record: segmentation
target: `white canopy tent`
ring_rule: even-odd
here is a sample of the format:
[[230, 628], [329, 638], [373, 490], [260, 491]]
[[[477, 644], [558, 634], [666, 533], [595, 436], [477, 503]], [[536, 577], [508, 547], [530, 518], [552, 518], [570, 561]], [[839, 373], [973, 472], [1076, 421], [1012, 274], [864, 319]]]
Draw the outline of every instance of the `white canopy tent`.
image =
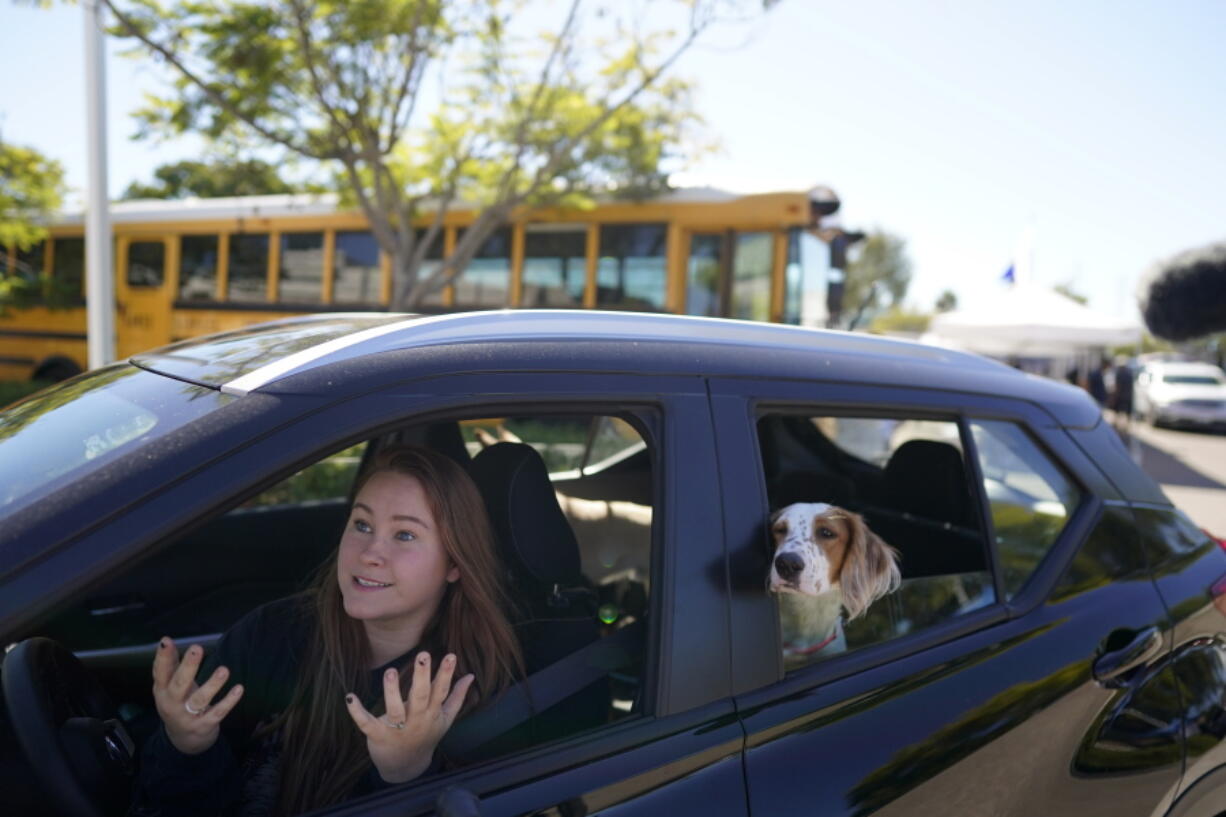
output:
[[966, 308], [940, 314], [933, 319], [923, 341], [998, 357], [1066, 357], [1090, 350], [1139, 342], [1141, 334], [1140, 322], [1099, 313], [1052, 290], [1032, 285], [1018, 284], [982, 296]]

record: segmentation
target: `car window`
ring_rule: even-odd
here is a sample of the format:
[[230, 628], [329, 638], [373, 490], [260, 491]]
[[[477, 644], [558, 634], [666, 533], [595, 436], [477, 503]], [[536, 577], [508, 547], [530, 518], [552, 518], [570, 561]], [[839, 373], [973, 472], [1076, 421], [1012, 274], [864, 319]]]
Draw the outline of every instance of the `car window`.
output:
[[1164, 383], [1176, 384], [1199, 385], [1222, 385], [1225, 381], [1221, 378], [1216, 376], [1210, 375], [1175, 374], [1164, 375], [1162, 379]]
[[[185, 643], [209, 644], [248, 612], [306, 588], [335, 549], [349, 516], [350, 493], [370, 447], [399, 441], [427, 445], [460, 461], [481, 488], [496, 536], [527, 542], [533, 553], [516, 563], [505, 546], [498, 550], [510, 577], [518, 576], [528, 559], [575, 564], [566, 580], [535, 590], [511, 581], [512, 618], [530, 676], [615, 635], [616, 650], [602, 649], [595, 659], [608, 673], [596, 678], [585, 676], [576, 688], [544, 706], [530, 721], [489, 741], [458, 745], [455, 755], [471, 763], [596, 729], [644, 711], [646, 648], [651, 581], [654, 480], [652, 453], [634, 418], [592, 415], [552, 415], [475, 418], [436, 418], [327, 455], [192, 530], [105, 583], [79, 595], [40, 626], [39, 632], [96, 661], [123, 660], [132, 677], [119, 683], [120, 704], [131, 717], [129, 728], [142, 739], [157, 722], [147, 693], [148, 666], [143, 660], [163, 634]], [[510, 451], [510, 470], [488, 462]], [[540, 462], [537, 483], [528, 478], [534, 457]], [[507, 504], [497, 498], [512, 483]]]
[[126, 364], [114, 364], [61, 383], [0, 411], [0, 509], [11, 514], [73, 480], [77, 480], [137, 447], [149, 443], [226, 404], [234, 398], [203, 387], [156, 375]]
[[[582, 585], [593, 591], [590, 600], [576, 601], [574, 611], [579, 617], [590, 616], [602, 636], [646, 620], [651, 577], [652, 485], [651, 459], [646, 440], [628, 419], [612, 416], [542, 415], [469, 419], [461, 423], [466, 453], [476, 461], [483, 451], [501, 442], [531, 446], [545, 463], [557, 502], [577, 543]], [[611, 675], [607, 719], [614, 720], [630, 713], [640, 704], [642, 665], [635, 664]]]
[[[843, 598], [841, 617], [837, 603], [831, 613], [828, 593], [809, 594], [802, 588], [774, 593], [780, 616], [784, 666], [792, 669], [915, 632], [995, 602], [977, 498], [972, 494], [957, 423], [916, 418], [796, 415], [779, 413], [762, 416], [757, 424], [769, 505], [774, 515], [796, 503], [823, 503], [858, 514], [871, 532], [898, 552], [899, 581], [880, 588], [869, 605], [855, 612], [848, 604], [849, 562], [829, 568], [832, 581], [837, 574]], [[772, 568], [778, 573], [776, 538], [772, 530]], [[822, 531], [816, 526], [809, 538], [816, 543]], [[832, 615], [841, 619], [830, 625]]]
[[990, 509], [1006, 598], [1011, 598], [1019, 592], [1054, 544], [1081, 498], [1080, 490], [1047, 455], [1043, 453], [1021, 428], [1010, 422], [974, 420], [971, 426]]
[[308, 466], [244, 503], [244, 508], [296, 505], [305, 503], [347, 499], [349, 495], [359, 468], [366, 443], [364, 442], [324, 458]]

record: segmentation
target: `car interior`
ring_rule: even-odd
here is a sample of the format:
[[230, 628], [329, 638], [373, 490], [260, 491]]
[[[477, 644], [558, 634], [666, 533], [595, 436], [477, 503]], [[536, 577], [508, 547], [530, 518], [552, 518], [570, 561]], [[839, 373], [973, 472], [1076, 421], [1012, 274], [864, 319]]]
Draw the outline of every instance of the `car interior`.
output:
[[[137, 745], [159, 725], [150, 693], [149, 673], [158, 638], [168, 634], [181, 645], [200, 643], [208, 647], [251, 608], [303, 590], [336, 545], [348, 518], [354, 480], [379, 449], [396, 442], [423, 445], [446, 454], [467, 468], [485, 499], [516, 610], [512, 618], [534, 695], [539, 671], [568, 658], [575, 677], [559, 682], [556, 671], [531, 717], [466, 718], [479, 722], [447, 747], [451, 756], [472, 762], [569, 736], [642, 712], [650, 589], [654, 485], [652, 452], [635, 416], [540, 414], [523, 416], [437, 418], [404, 427], [334, 453], [209, 520], [55, 614], [31, 634], [52, 638], [76, 654], [109, 694]], [[617, 645], [597, 654], [591, 646], [607, 642]]]
[[[795, 502], [825, 502], [860, 514], [871, 529], [900, 553], [901, 587], [873, 604], [863, 616], [844, 623], [847, 648], [851, 650], [903, 635], [994, 602], [994, 590], [976, 495], [967, 473], [957, 423], [880, 418], [814, 417], [778, 413], [759, 417], [758, 437], [771, 512]], [[785, 656], [785, 666], [791, 668], [818, 660], [819, 655]]]

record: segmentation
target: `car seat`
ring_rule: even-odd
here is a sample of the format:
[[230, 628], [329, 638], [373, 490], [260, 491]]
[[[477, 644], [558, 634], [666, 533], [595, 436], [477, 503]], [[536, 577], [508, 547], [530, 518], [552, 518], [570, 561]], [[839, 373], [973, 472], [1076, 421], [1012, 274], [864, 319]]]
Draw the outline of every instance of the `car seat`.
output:
[[869, 513], [870, 527], [900, 552], [903, 578], [987, 570], [987, 562], [961, 452], [951, 444], [929, 440], [909, 440], [894, 451], [884, 469], [885, 507]]
[[[482, 450], [472, 460], [468, 469], [484, 498], [507, 575], [507, 585], [516, 606], [513, 621], [523, 654], [529, 676], [600, 638], [594, 593], [581, 574], [579, 548], [573, 532], [558, 502], [543, 459], [529, 444], [503, 442]], [[610, 700], [608, 679], [601, 679], [534, 717], [530, 723], [530, 735], [519, 734], [515, 739], [534, 743], [555, 738], [604, 723], [608, 719]]]

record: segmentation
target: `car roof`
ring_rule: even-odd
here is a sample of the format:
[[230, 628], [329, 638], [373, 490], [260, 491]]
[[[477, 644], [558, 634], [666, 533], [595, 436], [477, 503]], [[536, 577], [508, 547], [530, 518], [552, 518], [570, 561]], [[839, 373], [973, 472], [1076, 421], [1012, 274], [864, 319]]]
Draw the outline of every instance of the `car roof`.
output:
[[285, 319], [238, 331], [191, 340], [135, 356], [131, 361], [142, 368], [239, 396], [258, 390], [273, 391], [278, 384], [342, 364], [362, 363], [365, 370], [396, 367], [403, 373], [407, 353], [423, 360], [430, 349], [481, 346], [480, 368], [515, 369], [527, 345], [533, 349], [534, 366], [554, 364], [582, 370], [590, 360], [577, 358], [575, 349], [596, 347], [605, 368], [713, 376], [770, 376], [922, 386], [1028, 397], [1047, 406], [1065, 407], [1063, 423], [1091, 425], [1097, 420], [1085, 412], [1080, 391], [1053, 381], [1027, 376], [1003, 364], [965, 352], [872, 335], [759, 322], [662, 314], [587, 310], [508, 310], [430, 315], [383, 313], [341, 313]]

